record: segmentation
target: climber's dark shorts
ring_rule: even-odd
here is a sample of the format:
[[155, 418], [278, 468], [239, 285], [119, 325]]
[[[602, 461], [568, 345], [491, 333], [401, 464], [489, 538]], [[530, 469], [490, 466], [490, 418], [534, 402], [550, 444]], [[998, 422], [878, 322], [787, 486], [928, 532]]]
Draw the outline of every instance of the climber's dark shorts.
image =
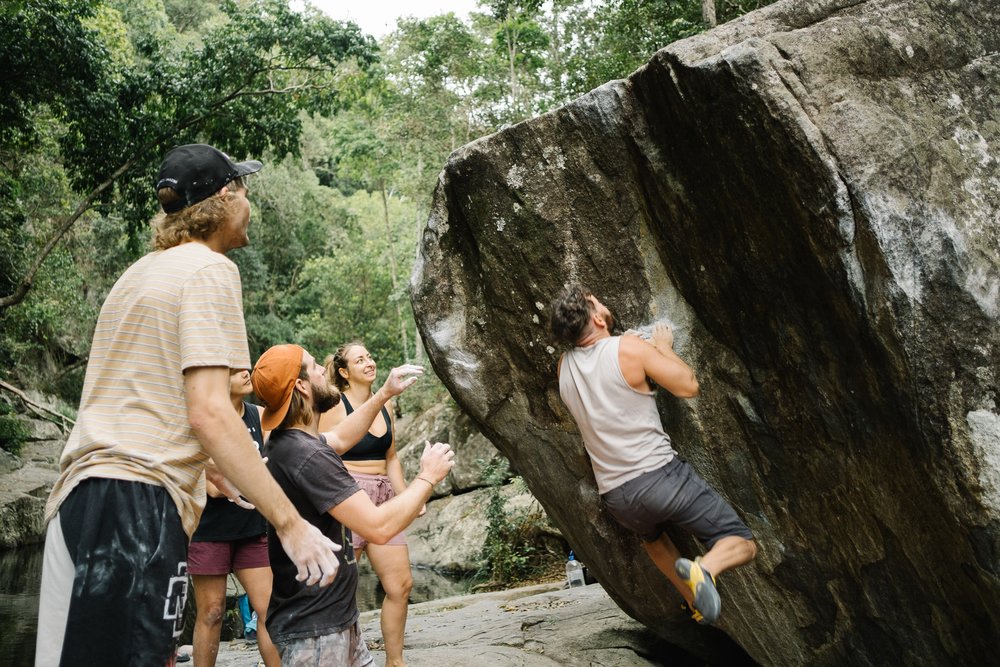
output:
[[601, 495], [606, 507], [619, 523], [638, 534], [647, 543], [659, 538], [667, 525], [681, 526], [693, 534], [709, 549], [722, 537], [737, 536], [750, 540], [754, 536], [728, 503], [697, 474], [690, 465], [676, 457], [661, 468], [641, 475]]

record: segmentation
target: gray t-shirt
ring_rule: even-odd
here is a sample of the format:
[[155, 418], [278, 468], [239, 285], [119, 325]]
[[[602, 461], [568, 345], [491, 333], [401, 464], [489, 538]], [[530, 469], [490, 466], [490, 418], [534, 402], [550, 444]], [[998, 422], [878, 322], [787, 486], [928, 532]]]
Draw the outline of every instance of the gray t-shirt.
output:
[[268, 610], [267, 629], [273, 641], [279, 642], [338, 633], [354, 624], [360, 616], [355, 602], [358, 574], [351, 538], [351, 531], [329, 514], [329, 510], [361, 490], [346, 468], [339, 455], [322, 440], [298, 429], [273, 431], [264, 451], [269, 470], [302, 517], [343, 548], [337, 554], [340, 566], [333, 583], [326, 587], [310, 586], [295, 580], [297, 570], [285, 552], [272, 526], [268, 526], [269, 555], [273, 577], [272, 595]]
[[627, 383], [621, 371], [619, 360], [620, 337], [608, 337], [586, 347], [575, 347], [564, 354], [560, 365], [559, 382], [560, 395], [576, 422], [591, 460], [599, 492], [603, 494], [643, 474], [660, 468], [668, 463], [676, 454], [664, 429], [655, 402], [655, 392], [640, 392]]

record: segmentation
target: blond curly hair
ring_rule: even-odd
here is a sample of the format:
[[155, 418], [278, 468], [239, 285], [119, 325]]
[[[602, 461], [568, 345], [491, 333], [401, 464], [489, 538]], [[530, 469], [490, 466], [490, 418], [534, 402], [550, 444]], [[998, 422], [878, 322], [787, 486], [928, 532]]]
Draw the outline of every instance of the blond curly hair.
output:
[[[152, 244], [154, 250], [165, 250], [193, 240], [206, 240], [218, 229], [220, 224], [227, 218], [235, 200], [234, 190], [244, 190], [246, 186], [240, 177], [227, 184], [228, 191], [223, 194], [216, 194], [174, 213], [167, 213], [162, 210], [151, 221], [154, 232]], [[156, 192], [161, 206], [177, 200], [177, 194], [172, 188], [162, 188]]]

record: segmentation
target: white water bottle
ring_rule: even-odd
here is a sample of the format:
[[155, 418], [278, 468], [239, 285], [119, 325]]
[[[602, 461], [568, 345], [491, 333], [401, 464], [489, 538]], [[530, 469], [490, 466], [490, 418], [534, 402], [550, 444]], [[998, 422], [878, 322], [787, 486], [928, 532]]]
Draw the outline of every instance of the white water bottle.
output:
[[585, 585], [583, 566], [579, 561], [575, 560], [574, 552], [570, 551], [568, 559], [565, 566], [568, 585], [570, 588], [575, 587], [581, 587]]

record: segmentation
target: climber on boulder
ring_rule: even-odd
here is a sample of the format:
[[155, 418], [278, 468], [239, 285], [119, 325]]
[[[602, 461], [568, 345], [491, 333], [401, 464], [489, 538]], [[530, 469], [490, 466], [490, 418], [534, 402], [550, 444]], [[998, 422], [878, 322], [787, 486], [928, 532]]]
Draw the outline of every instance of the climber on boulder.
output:
[[[697, 622], [714, 625], [722, 609], [715, 579], [724, 571], [750, 562], [757, 553], [753, 535], [730, 505], [679, 457], [664, 429], [656, 406], [653, 382], [676, 396], [690, 399], [699, 393], [694, 371], [673, 351], [673, 332], [665, 324], [655, 326], [651, 343], [635, 335], [612, 336], [614, 320], [610, 310], [580, 285], [568, 285], [551, 304], [550, 326], [554, 339], [574, 346], [560, 357], [558, 372], [560, 395], [579, 427], [605, 507], [620, 524], [638, 534], [648, 555], [683, 597]], [[683, 557], [664, 530], [667, 525], [683, 526], [705, 545], [708, 553], [692, 561]]]

